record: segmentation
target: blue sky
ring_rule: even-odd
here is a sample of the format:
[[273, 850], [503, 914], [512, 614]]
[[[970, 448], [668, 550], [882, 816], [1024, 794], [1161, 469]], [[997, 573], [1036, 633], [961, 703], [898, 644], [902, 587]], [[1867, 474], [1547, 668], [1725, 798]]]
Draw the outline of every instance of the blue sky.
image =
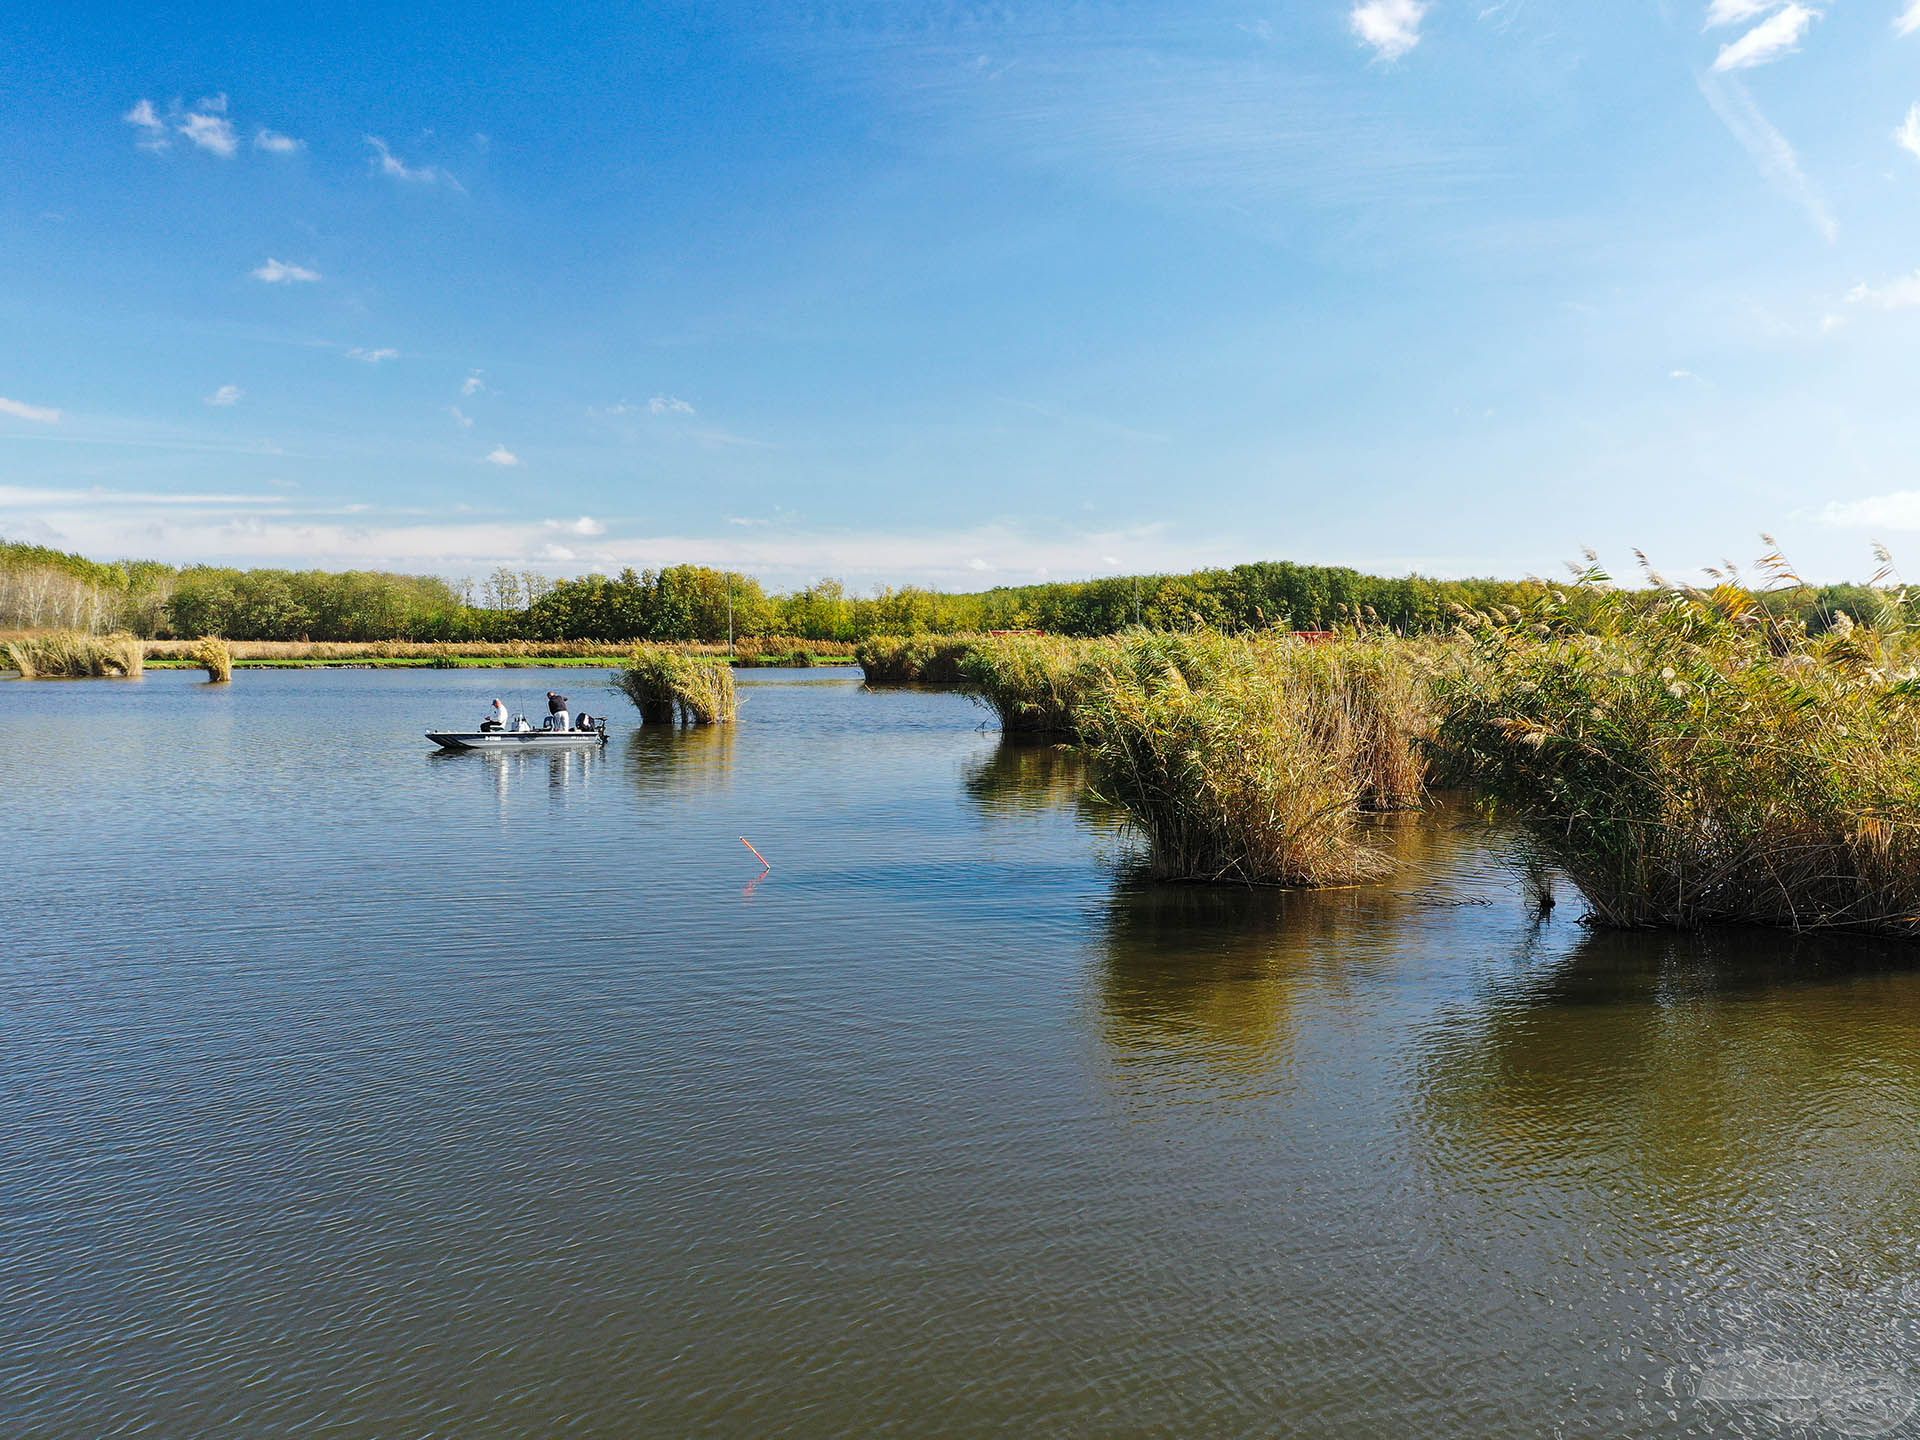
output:
[[1298, 4], [717, 5], [16, 10], [0, 40], [0, 533], [106, 555], [481, 574], [502, 563], [564, 573], [693, 560], [797, 580], [969, 586], [1280, 557], [1440, 575], [1549, 573], [1590, 545], [1624, 571], [1638, 545], [1670, 572], [1755, 555], [1770, 530], [1809, 576], [1865, 575], [1876, 538], [1920, 571], [1920, 0], [1703, 0], [1595, 5], [1523, 0], [1304, 0]]

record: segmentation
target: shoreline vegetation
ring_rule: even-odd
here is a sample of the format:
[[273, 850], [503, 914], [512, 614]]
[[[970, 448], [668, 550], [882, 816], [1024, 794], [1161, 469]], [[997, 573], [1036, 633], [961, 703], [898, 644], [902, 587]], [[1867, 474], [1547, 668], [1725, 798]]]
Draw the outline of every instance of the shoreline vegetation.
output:
[[1544, 905], [1557, 877], [1577, 889], [1596, 923], [1629, 928], [1736, 924], [1920, 937], [1920, 604], [1887, 564], [1842, 607], [1833, 588], [1806, 585], [1776, 552], [1762, 559], [1759, 587], [1727, 572], [1706, 588], [1670, 584], [1654, 573], [1627, 589], [1592, 564], [1567, 587], [1532, 586], [1524, 603], [1455, 604], [1444, 628], [1401, 630], [1367, 607], [1343, 609], [1328, 629], [1299, 633], [1292, 616], [1260, 627], [1130, 626], [1113, 634], [907, 633], [802, 642], [779, 634], [725, 646], [573, 640], [315, 642], [169, 642], [61, 631], [6, 641], [5, 658], [28, 676], [137, 675], [144, 664], [235, 664], [604, 664], [649, 723], [716, 724], [735, 718], [732, 664], [857, 661], [871, 686], [938, 683], [956, 687], [994, 713], [1004, 733], [1076, 744], [1089, 758], [1097, 796], [1121, 809], [1149, 844], [1151, 872], [1167, 880], [1308, 887], [1360, 883], [1386, 874], [1390, 862], [1369, 840], [1368, 812], [1420, 808], [1430, 787], [1462, 789], [1515, 830], [1519, 865]]
[[1811, 593], [1776, 552], [1762, 562], [1767, 588], [1752, 588], [1730, 573], [1705, 589], [1661, 581], [1627, 591], [1595, 566], [1529, 605], [1460, 611], [1450, 636], [1405, 637], [1358, 625], [1325, 637], [1136, 631], [1093, 640], [1014, 636], [872, 638], [860, 652], [871, 685], [923, 683], [936, 664], [998, 718], [1006, 735], [1049, 736], [1079, 745], [1092, 762], [1095, 788], [1148, 839], [1153, 874], [1175, 880], [1311, 886], [1357, 883], [1383, 874], [1388, 862], [1366, 842], [1365, 812], [1420, 807], [1428, 786], [1463, 789], [1522, 837], [1517, 864], [1546, 904], [1556, 875], [1579, 891], [1595, 923], [1629, 929], [1737, 924], [1920, 937], [1920, 601], [1883, 566], [1859, 615], [1836, 608], [1811, 622], [1781, 597]]
[[[1026, 630], [1083, 638], [1141, 629], [1243, 634], [1365, 626], [1406, 634], [1449, 633], [1459, 611], [1534, 605], [1552, 588], [1538, 579], [1384, 577], [1346, 568], [1270, 560], [1182, 573], [1119, 575], [950, 593], [909, 586], [858, 594], [831, 577], [786, 592], [769, 589], [752, 575], [686, 564], [564, 579], [502, 568], [478, 580], [364, 571], [247, 569], [128, 560], [109, 562], [0, 538], [0, 632], [66, 630], [179, 640], [217, 634], [232, 642], [604, 642], [625, 650], [635, 643], [723, 644], [732, 636], [761, 636], [767, 648], [809, 649], [819, 642], [852, 645], [873, 636], [931, 636]], [[1782, 618], [1799, 617], [1817, 631], [1836, 610], [1861, 615], [1874, 603], [1870, 585], [1838, 585], [1770, 593], [1762, 603]]]
[[[232, 669], [367, 668], [548, 668], [613, 665], [632, 654], [633, 642], [570, 641], [566, 642], [434, 642], [393, 640], [374, 642], [296, 642], [231, 640], [211, 635], [188, 641], [134, 639], [123, 635], [116, 640], [138, 645], [144, 669], [205, 669], [204, 649], [210, 639], [226, 648], [229, 679]], [[805, 668], [855, 664], [853, 644], [826, 641], [796, 642], [782, 638], [741, 637], [730, 654], [724, 645], [691, 644], [668, 647], [682, 653], [724, 661], [738, 668]], [[74, 632], [43, 632], [0, 639], [0, 644], [76, 646], [94, 639]]]

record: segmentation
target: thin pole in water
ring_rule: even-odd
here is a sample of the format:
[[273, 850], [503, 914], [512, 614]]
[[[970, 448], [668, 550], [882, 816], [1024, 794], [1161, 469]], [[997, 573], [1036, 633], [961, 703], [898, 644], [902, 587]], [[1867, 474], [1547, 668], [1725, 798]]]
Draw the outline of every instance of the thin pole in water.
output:
[[770, 863], [743, 835], [740, 842], [759, 860], [766, 871], [771, 869]]

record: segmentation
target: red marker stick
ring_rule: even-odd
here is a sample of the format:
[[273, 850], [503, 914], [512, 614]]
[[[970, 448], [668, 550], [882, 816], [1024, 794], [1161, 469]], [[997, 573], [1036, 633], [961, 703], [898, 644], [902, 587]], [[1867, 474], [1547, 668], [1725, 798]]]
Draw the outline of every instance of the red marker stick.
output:
[[764, 869], [770, 870], [770, 864], [751, 843], [742, 835], [741, 842], [761, 863]]

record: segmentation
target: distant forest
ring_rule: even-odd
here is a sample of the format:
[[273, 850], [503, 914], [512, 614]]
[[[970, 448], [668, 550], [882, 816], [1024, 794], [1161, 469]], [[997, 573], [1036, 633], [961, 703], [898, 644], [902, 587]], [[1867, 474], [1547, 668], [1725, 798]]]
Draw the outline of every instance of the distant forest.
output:
[[[770, 592], [752, 576], [688, 564], [563, 580], [501, 568], [478, 583], [382, 572], [176, 567], [152, 561], [99, 562], [66, 552], [0, 540], [0, 629], [126, 630], [144, 637], [219, 635], [238, 640], [638, 640], [722, 642], [732, 635], [854, 641], [875, 634], [947, 633], [1026, 628], [1073, 636], [1106, 635], [1136, 624], [1157, 629], [1323, 629], [1363, 622], [1410, 634], [1447, 628], [1458, 609], [1527, 604], [1543, 592], [1540, 580], [1385, 578], [1337, 567], [1266, 561], [1182, 574], [1123, 576], [952, 593], [908, 586], [859, 596], [831, 578], [788, 592]], [[1867, 587], [1842, 584], [1773, 597], [1775, 606], [1803, 610], [1816, 628], [1836, 609], [1866, 618], [1878, 599]]]

